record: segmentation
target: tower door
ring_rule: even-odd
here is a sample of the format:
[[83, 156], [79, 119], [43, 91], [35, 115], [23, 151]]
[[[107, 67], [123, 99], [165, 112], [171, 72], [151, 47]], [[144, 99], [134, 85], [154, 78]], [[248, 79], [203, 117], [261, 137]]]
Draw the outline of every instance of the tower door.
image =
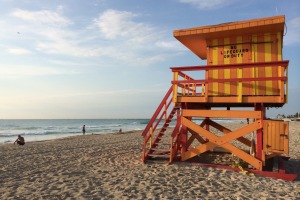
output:
[[269, 120], [264, 120], [264, 124], [263, 133], [264, 134], [263, 143], [264, 151], [267, 152], [273, 153], [288, 154], [289, 147], [289, 143], [288, 132], [289, 126], [288, 122]]

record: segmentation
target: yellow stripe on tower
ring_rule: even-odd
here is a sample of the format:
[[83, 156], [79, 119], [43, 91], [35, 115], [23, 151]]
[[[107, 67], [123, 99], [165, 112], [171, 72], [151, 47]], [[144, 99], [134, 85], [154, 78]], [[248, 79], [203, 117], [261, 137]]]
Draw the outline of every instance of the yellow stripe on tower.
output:
[[[257, 35], [253, 35], [252, 38], [252, 58], [254, 63], [257, 62], [258, 58], [257, 57]], [[254, 94], [252, 95], [257, 95], [258, 93], [258, 83], [259, 82], [255, 81], [253, 83], [253, 88]], [[256, 68], [251, 69], [253, 70], [252, 76], [253, 78], [257, 78], [258, 76], [258, 69]]]
[[[230, 46], [228, 44], [230, 43], [230, 39], [228, 38], [224, 38], [224, 44], [225, 44], [224, 48], [224, 52], [231, 51], [230, 50]], [[224, 82], [224, 94], [226, 95], [230, 95], [230, 83], [228, 82]], [[229, 79], [230, 77], [230, 69], [224, 69], [224, 79]], [[224, 58], [224, 64], [230, 64], [230, 58]], [[231, 54], [226, 54], [224, 53], [224, 55], [229, 55]]]
[[[264, 35], [265, 47], [265, 62], [269, 62], [272, 61], [272, 54], [271, 49], [272, 47], [271, 38], [270, 34], [266, 34]], [[273, 86], [272, 81], [266, 81], [266, 95], [272, 95], [273, 93]], [[272, 77], [272, 67], [265, 67], [265, 73], [266, 77]]]
[[[278, 32], [277, 35], [278, 47], [277, 45], [278, 50], [277, 53], [277, 57], [278, 61], [282, 61], [282, 37], [281, 32]], [[282, 95], [285, 95], [281, 93], [284, 93], [284, 81], [278, 80], [278, 86], [280, 90], [280, 95], [284, 96]], [[279, 65], [278, 70], [278, 76], [280, 77], [284, 75], [284, 70], [281, 65], [280, 67]], [[286, 84], [286, 96], [285, 103], [288, 103], [288, 81]]]
[[[213, 65], [217, 65], [218, 63], [218, 47], [213, 47], [213, 48], [212, 53], [212, 57]], [[218, 95], [218, 82], [213, 82], [212, 84], [213, 86], [212, 91], [212, 95]], [[218, 75], [218, 70], [213, 70], [212, 75], [213, 79], [217, 79], [219, 78]], [[217, 46], [218, 44], [218, 39], [214, 39], [212, 42], [212, 44], [213, 46]]]
[[278, 48], [278, 52], [277, 50], [278, 56], [278, 61], [282, 61], [282, 39], [281, 32], [278, 32], [277, 34]]
[[[242, 83], [240, 80], [238, 83], [237, 91], [239, 102], [242, 102]], [[241, 43], [242, 43], [242, 38], [240, 35], [238, 38], [237, 36], [237, 40], [238, 46], [237, 44], [237, 49], [242, 49], [242, 44], [238, 44]], [[240, 53], [237, 53], [237, 63], [242, 63], [243, 59], [243, 58]], [[242, 68], [239, 68], [237, 72], [237, 78], [241, 78], [243, 77]]]

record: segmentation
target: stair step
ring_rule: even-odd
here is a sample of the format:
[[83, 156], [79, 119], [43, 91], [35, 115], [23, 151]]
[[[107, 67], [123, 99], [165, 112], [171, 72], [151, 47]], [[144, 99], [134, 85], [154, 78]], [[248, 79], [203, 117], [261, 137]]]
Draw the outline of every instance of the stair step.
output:
[[170, 143], [159, 143], [160, 146], [170, 146]]
[[156, 152], [158, 151], [159, 152], [170, 152], [170, 149], [165, 149], [155, 148], [150, 149]]
[[162, 155], [160, 154], [148, 154], [149, 157], [153, 157], [153, 158], [157, 157], [162, 158], [168, 158], [171, 156], [167, 154]]
[[148, 159], [146, 162], [150, 164], [157, 164], [164, 165], [168, 164], [168, 160], [167, 160], [163, 158], [159, 159], [160, 158], [157, 158], [153, 159]]

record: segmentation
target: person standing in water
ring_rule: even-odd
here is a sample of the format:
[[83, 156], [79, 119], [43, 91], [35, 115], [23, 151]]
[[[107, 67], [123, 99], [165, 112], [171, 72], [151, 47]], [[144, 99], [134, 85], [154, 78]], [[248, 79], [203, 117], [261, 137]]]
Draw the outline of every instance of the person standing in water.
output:
[[85, 135], [86, 130], [85, 129], [85, 125], [83, 125], [82, 130], [83, 135]]

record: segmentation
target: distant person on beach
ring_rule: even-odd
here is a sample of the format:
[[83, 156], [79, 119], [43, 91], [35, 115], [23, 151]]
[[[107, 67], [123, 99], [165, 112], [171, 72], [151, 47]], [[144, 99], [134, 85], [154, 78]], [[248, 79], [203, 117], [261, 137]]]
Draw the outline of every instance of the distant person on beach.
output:
[[18, 137], [14, 143], [14, 144], [17, 143], [19, 145], [24, 145], [25, 144], [25, 140], [24, 137], [23, 137], [20, 135], [18, 135]]
[[86, 130], [85, 129], [85, 125], [83, 125], [82, 130], [83, 135], [85, 135]]
[[122, 133], [122, 129], [121, 130], [120, 128], [119, 133]]

